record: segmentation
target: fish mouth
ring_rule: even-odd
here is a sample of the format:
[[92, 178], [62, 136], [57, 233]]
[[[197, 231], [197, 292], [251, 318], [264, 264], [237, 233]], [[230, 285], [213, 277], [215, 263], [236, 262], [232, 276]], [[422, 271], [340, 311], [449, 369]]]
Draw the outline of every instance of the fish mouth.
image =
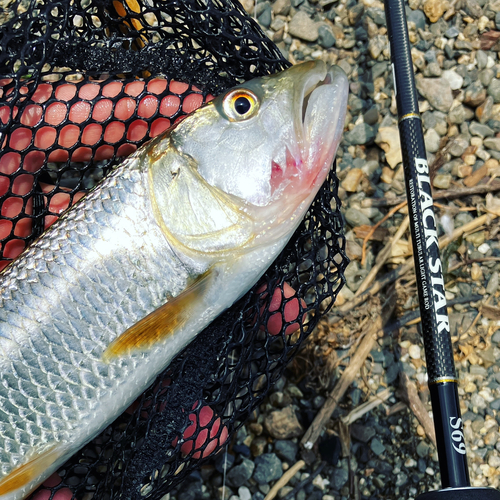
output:
[[291, 91], [293, 131], [286, 144], [284, 152], [281, 145], [273, 161], [271, 179], [271, 191], [273, 195], [280, 191], [290, 195], [309, 198], [310, 192], [314, 194], [325, 179], [331, 167], [344, 127], [348, 93], [348, 80], [342, 69], [337, 66], [329, 66], [322, 61], [311, 61], [290, 68], [287, 72], [294, 83]]
[[297, 146], [293, 152], [294, 163], [300, 165], [301, 184], [304, 189], [312, 190], [317, 181], [323, 181], [332, 164], [344, 127], [348, 93], [348, 80], [342, 69], [337, 66], [329, 66], [322, 61], [316, 61], [297, 66], [297, 78], [295, 86], [293, 99], [295, 108], [294, 125]]
[[304, 123], [306, 115], [307, 107], [309, 103], [309, 100], [314, 90], [322, 85], [330, 85], [333, 81], [333, 77], [331, 73], [327, 73], [324, 79], [320, 81], [315, 84], [313, 84], [307, 88], [304, 88], [304, 94], [302, 100], [302, 123]]

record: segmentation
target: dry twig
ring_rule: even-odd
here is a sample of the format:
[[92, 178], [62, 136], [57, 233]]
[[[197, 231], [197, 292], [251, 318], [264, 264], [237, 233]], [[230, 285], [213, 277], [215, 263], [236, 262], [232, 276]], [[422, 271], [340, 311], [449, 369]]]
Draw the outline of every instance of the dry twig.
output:
[[390, 389], [386, 389], [372, 396], [364, 403], [360, 405], [353, 410], [347, 415], [340, 420], [346, 425], [350, 425], [367, 413], [378, 406], [382, 403], [386, 401], [393, 393]]
[[375, 232], [380, 225], [387, 220], [399, 210], [407, 205], [407, 200], [393, 208], [378, 222], [373, 226], [368, 233], [364, 238], [362, 248], [362, 254], [361, 263], [364, 267], [366, 259], [366, 247], [368, 242]]
[[334, 315], [339, 314], [344, 315], [350, 312], [350, 311], [364, 302], [369, 298], [375, 295], [386, 286], [392, 283], [413, 269], [414, 265], [412, 260], [409, 259], [406, 263], [401, 265], [396, 269], [388, 273], [379, 279], [375, 281], [372, 287], [365, 292], [347, 302], [343, 305], [333, 310], [331, 314]]
[[273, 486], [264, 499], [265, 500], [271, 500], [275, 498], [278, 493], [280, 489], [284, 487], [296, 473], [306, 465], [304, 460], [299, 460], [283, 474], [283, 475]]
[[395, 306], [394, 294], [390, 294], [379, 315], [377, 313], [373, 322], [369, 323], [365, 329], [363, 338], [355, 354], [352, 358], [350, 364], [345, 370], [312, 423], [304, 435], [300, 443], [305, 450], [311, 450], [319, 437], [340, 400], [357, 375], [361, 367], [375, 344], [378, 334], [382, 329], [391, 315]]
[[427, 436], [436, 448], [436, 438], [433, 420], [431, 418], [428, 412], [418, 394], [416, 385], [412, 382], [404, 372], [400, 372], [400, 386], [402, 390], [402, 396], [405, 400], [411, 410], [417, 418], [422, 426]]
[[377, 261], [363, 281], [363, 282], [356, 292], [355, 297], [359, 296], [366, 290], [375, 278], [379, 271], [390, 256], [394, 246], [402, 237], [408, 228], [409, 226], [409, 216], [406, 216], [394, 236], [389, 241], [378, 255], [377, 257]]

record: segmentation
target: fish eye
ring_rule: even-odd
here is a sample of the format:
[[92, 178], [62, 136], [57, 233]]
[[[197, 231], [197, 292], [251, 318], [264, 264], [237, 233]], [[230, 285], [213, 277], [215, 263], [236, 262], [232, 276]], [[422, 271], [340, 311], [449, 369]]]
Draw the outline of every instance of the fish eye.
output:
[[242, 121], [250, 118], [255, 115], [259, 108], [259, 101], [256, 95], [252, 91], [241, 89], [237, 89], [229, 92], [223, 99], [223, 108], [226, 115], [230, 121]]

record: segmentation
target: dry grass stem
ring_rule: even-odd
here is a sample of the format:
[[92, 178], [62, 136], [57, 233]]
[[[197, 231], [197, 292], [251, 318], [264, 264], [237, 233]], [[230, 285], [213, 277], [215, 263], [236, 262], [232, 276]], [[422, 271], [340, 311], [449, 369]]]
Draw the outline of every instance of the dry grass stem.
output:
[[276, 496], [281, 488], [287, 485], [290, 480], [299, 470], [303, 468], [306, 464], [304, 460], [299, 460], [283, 474], [283, 475], [273, 486], [264, 499], [265, 500], [273, 500]]
[[393, 393], [390, 389], [386, 389], [372, 396], [364, 403], [360, 405], [352, 411], [347, 415], [340, 420], [346, 425], [350, 425], [367, 413], [378, 406], [382, 403], [386, 401]]
[[354, 297], [357, 297], [367, 289], [374, 280], [376, 276], [387, 260], [390, 257], [393, 246], [400, 240], [409, 227], [409, 216], [406, 216], [394, 236], [389, 241], [378, 255], [376, 262], [356, 292]]
[[407, 205], [407, 200], [393, 208], [378, 222], [373, 226], [364, 238], [362, 248], [362, 254], [361, 263], [364, 267], [366, 260], [366, 250], [367, 244], [375, 232], [378, 227], [384, 222], [394, 215], [399, 210]]
[[379, 333], [385, 325], [393, 312], [395, 305], [394, 294], [389, 294], [384, 306], [375, 310], [373, 316], [373, 321], [368, 323], [363, 333], [363, 338], [349, 365], [344, 371], [340, 379], [331, 392], [320, 410], [300, 441], [301, 446], [306, 450], [312, 449], [342, 397], [358, 374], [365, 361], [376, 342], [377, 337]]
[[410, 409], [416, 417], [422, 426], [427, 436], [436, 448], [436, 438], [433, 420], [431, 418], [419, 396], [416, 386], [403, 371], [400, 375], [400, 385], [402, 394], [402, 398], [406, 401]]

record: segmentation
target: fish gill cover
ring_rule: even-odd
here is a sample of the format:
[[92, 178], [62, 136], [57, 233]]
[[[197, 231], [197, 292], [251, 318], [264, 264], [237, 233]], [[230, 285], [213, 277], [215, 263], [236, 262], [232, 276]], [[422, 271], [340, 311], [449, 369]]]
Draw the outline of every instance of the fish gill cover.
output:
[[[15, 0], [0, 15], [0, 199], [0, 263], [4, 268], [66, 208], [106, 174], [115, 163], [211, 96], [251, 78], [282, 70], [290, 65], [237, 1], [227, 0], [40, 0]], [[296, 233], [258, 285], [200, 334], [173, 362], [133, 406], [59, 470], [62, 482], [48, 488], [51, 500], [59, 490], [72, 491], [73, 498], [116, 499], [161, 498], [191, 472], [217, 453], [260, 403], [334, 299], [344, 281], [346, 262], [336, 176], [332, 171]]]

